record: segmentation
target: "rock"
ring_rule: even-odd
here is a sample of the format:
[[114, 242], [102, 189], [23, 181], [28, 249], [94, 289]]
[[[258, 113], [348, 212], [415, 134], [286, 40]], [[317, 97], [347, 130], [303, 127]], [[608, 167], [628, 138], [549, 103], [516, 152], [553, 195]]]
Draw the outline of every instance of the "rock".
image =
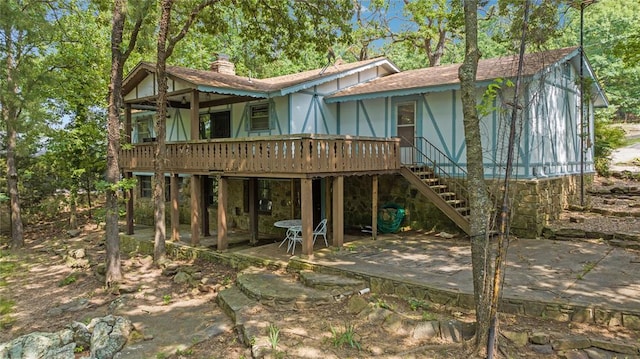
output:
[[179, 270], [179, 266], [176, 264], [168, 264], [162, 271], [162, 275], [167, 276], [173, 276], [177, 274]]
[[419, 322], [414, 329], [412, 335], [413, 339], [421, 340], [426, 339], [430, 339], [435, 338], [440, 336], [440, 329], [439, 325], [440, 325], [439, 321], [428, 321], [424, 322]]
[[348, 313], [353, 314], [357, 314], [361, 312], [366, 308], [368, 307], [368, 301], [361, 296], [357, 295], [353, 295], [349, 300], [347, 305], [347, 309]]
[[580, 238], [584, 238], [586, 235], [585, 231], [581, 229], [571, 228], [559, 228], [555, 233], [556, 236], [559, 237]]
[[456, 320], [450, 320], [446, 321], [440, 321], [441, 338], [447, 342], [452, 342], [457, 343], [463, 341], [462, 328], [461, 323]]
[[396, 335], [406, 335], [406, 329], [404, 324], [403, 317], [396, 313], [389, 311], [389, 313], [386, 317], [382, 325], [383, 329], [389, 333]]
[[603, 340], [591, 340], [591, 345], [594, 347], [614, 352], [625, 354], [638, 355], [638, 349], [635, 345], [616, 342], [607, 341]]
[[91, 336], [92, 336], [87, 327], [84, 323], [78, 322], [74, 322], [68, 325], [68, 329], [73, 330], [73, 339], [77, 347], [90, 348], [91, 342]]
[[81, 230], [77, 229], [69, 229], [71, 230], [67, 230], [67, 234], [72, 238], [78, 237], [82, 232]]
[[9, 342], [0, 345], [0, 358], [23, 359], [41, 359], [74, 359], [75, 344], [73, 341], [73, 331], [66, 329], [61, 331], [53, 333], [37, 332], [31, 333], [17, 338]]
[[502, 331], [502, 333], [501, 334], [511, 342], [512, 342], [514, 346], [519, 347], [525, 347], [529, 340], [528, 335], [526, 332], [524, 332]]
[[597, 348], [591, 347], [592, 348], [588, 348], [584, 349], [585, 353], [587, 353], [589, 359], [613, 359], [614, 357], [614, 353]]
[[591, 345], [590, 339], [585, 337], [579, 336], [570, 336], [568, 337], [555, 339], [551, 341], [553, 349], [558, 351], [563, 350], [582, 349], [590, 347]]
[[558, 353], [558, 357], [562, 359], [589, 359], [589, 357], [587, 353], [581, 350], [574, 350], [570, 351], [562, 352]]
[[532, 344], [543, 345], [547, 344], [550, 342], [550, 338], [548, 334], [539, 332], [537, 332], [532, 334], [529, 338], [529, 339]]
[[132, 322], [123, 317], [117, 317], [109, 315], [102, 318], [97, 318], [92, 320], [88, 327], [92, 331], [91, 344], [91, 358], [110, 359], [124, 347], [133, 329]]
[[190, 274], [181, 271], [174, 275], [173, 282], [177, 284], [187, 284], [191, 282], [193, 280]]
[[76, 269], [88, 269], [90, 266], [89, 260], [85, 258], [75, 258], [67, 255], [65, 263], [68, 267]]
[[570, 216], [569, 221], [569, 222], [576, 223], [583, 223], [585, 220], [585, 218], [581, 216]]
[[80, 259], [85, 257], [86, 255], [85, 249], [83, 248], [78, 248], [80, 249], [71, 250], [68, 252], [68, 256], [76, 259]]
[[550, 354], [554, 354], [554, 350], [550, 344], [531, 344], [530, 347], [533, 351], [539, 354], [550, 355]]

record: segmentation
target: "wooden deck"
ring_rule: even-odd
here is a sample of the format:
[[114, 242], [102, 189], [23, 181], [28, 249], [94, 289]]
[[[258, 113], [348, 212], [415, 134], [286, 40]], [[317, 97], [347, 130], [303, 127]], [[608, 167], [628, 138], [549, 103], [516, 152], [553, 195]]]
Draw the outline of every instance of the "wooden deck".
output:
[[[183, 142], [169, 142], [166, 146], [167, 160], [163, 170], [167, 172], [197, 174], [221, 173], [227, 176], [273, 177], [301, 178], [370, 173], [385, 173], [398, 171], [401, 166], [399, 146], [400, 139], [307, 134], [261, 137], [254, 137], [189, 141]], [[123, 148], [120, 153], [120, 167], [126, 171], [153, 171], [155, 142], [132, 144], [130, 148]]]

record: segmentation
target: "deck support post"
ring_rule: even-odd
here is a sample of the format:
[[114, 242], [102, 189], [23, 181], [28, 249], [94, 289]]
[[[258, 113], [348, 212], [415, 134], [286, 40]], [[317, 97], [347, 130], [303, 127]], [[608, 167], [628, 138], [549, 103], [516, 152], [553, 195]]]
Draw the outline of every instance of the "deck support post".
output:
[[377, 240], [377, 230], [378, 208], [378, 181], [379, 179], [377, 175], [373, 175], [372, 180], [372, 226], [371, 231], [373, 240]]
[[301, 181], [301, 209], [302, 231], [302, 254], [310, 257], [313, 253], [313, 192], [312, 179], [304, 178]]
[[[128, 198], [127, 197], [126, 214], [126, 234], [130, 235], [134, 234], [134, 219], [133, 215], [134, 209], [134, 188], [130, 188], [126, 193]], [[131, 172], [125, 172], [125, 178], [130, 179], [133, 177]]]
[[170, 179], [170, 203], [171, 209], [170, 213], [171, 229], [171, 241], [179, 241], [180, 237], [179, 232], [179, 183], [178, 181], [179, 177], [177, 173], [172, 173]]
[[218, 179], [218, 190], [217, 233], [217, 249], [220, 251], [226, 250], [228, 246], [227, 227], [227, 213], [228, 187], [228, 178], [220, 176]]
[[249, 209], [249, 216], [250, 244], [255, 245], [258, 241], [258, 179], [253, 177], [248, 179]]
[[332, 243], [334, 247], [342, 247], [344, 242], [344, 176], [339, 176], [332, 179]]
[[199, 175], [192, 174], [191, 177], [190, 189], [191, 199], [190, 208], [191, 206], [191, 245], [195, 247], [199, 244], [200, 236], [201, 205], [200, 201], [202, 200], [201, 186], [200, 182], [201, 180]]
[[210, 187], [209, 180], [208, 176], [200, 176], [201, 180], [201, 184], [202, 190], [201, 194], [202, 198], [200, 202], [201, 206], [202, 220], [202, 236], [204, 237], [211, 236], [210, 231], [209, 219], [208, 202], [207, 198], [210, 191]]

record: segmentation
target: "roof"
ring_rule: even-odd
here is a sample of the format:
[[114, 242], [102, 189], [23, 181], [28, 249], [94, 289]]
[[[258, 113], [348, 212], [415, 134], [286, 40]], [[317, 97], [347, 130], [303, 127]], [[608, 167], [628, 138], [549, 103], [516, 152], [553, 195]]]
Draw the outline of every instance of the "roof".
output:
[[[376, 58], [352, 63], [337, 64], [327, 67], [324, 72], [320, 69], [311, 70], [293, 74], [263, 79], [259, 79], [219, 73], [213, 71], [194, 69], [177, 66], [166, 66], [167, 75], [171, 78], [184, 81], [200, 91], [242, 96], [269, 97], [276, 95], [283, 95], [339, 78], [377, 66], [382, 66], [391, 72], [400, 72], [397, 67], [385, 58]], [[141, 62], [129, 73], [123, 83], [124, 94], [129, 92], [150, 73], [155, 73], [155, 63]]]
[[[459, 88], [458, 70], [461, 64], [453, 64], [412, 70], [393, 74], [383, 77], [339, 91], [324, 98], [328, 102], [338, 102], [362, 99], [415, 94], [421, 93], [442, 91]], [[579, 47], [565, 48], [524, 55], [523, 76], [533, 76], [556, 63], [567, 61], [579, 54]], [[517, 76], [518, 64], [518, 55], [480, 60], [478, 64], [476, 79], [478, 83], [488, 82], [498, 78], [513, 78]], [[600, 94], [604, 96], [601, 89], [597, 87]]]

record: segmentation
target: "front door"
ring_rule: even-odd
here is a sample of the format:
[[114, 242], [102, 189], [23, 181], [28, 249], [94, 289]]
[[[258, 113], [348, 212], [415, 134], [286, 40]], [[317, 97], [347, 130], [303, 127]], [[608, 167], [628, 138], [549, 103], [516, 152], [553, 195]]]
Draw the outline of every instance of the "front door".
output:
[[405, 164], [410, 164], [414, 162], [414, 151], [413, 151], [415, 143], [415, 126], [416, 102], [405, 102], [397, 104], [396, 108], [397, 118], [397, 134], [401, 139], [400, 148], [401, 146], [401, 161]]

